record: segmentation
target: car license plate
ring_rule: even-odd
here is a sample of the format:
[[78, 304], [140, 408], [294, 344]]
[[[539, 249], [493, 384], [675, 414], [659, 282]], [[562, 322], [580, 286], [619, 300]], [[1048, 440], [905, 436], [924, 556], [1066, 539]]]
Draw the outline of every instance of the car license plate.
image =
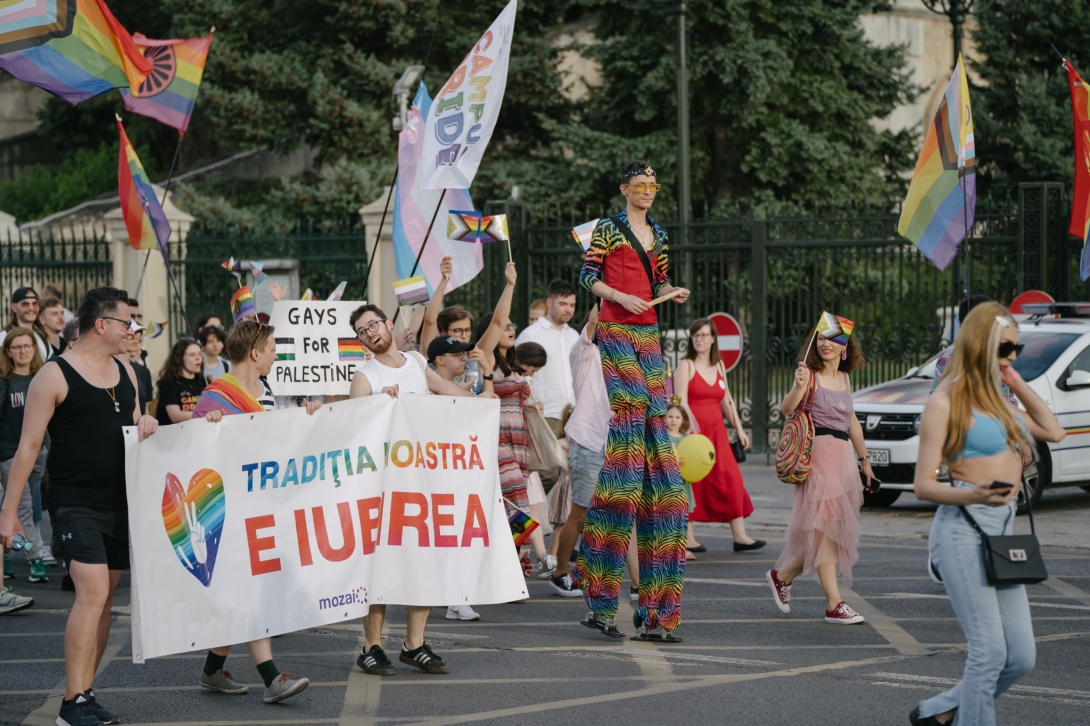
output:
[[869, 452], [870, 459], [872, 466], [888, 466], [890, 462], [889, 459], [890, 450], [882, 450], [870, 449]]

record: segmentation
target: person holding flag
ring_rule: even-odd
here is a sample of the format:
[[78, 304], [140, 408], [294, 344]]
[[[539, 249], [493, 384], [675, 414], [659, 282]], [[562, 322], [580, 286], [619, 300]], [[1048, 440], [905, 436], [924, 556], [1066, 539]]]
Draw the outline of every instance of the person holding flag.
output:
[[[660, 186], [654, 168], [639, 159], [621, 166], [620, 190], [627, 200], [626, 210], [597, 224], [580, 274], [580, 284], [602, 299], [597, 335], [606, 387], [612, 414], [608, 429], [605, 458], [585, 520], [576, 575], [590, 610], [582, 623], [611, 637], [624, 637], [614, 622], [630, 534], [635, 520], [639, 553], [639, 606], [633, 618], [641, 639], [679, 642], [673, 632], [679, 624], [687, 533], [687, 498], [665, 422], [667, 401], [657, 316], [653, 306], [658, 296], [671, 296], [678, 304], [688, 299], [689, 290], [671, 285], [668, 276], [667, 235], [648, 215]], [[667, 635], [653, 633], [661, 624]]]
[[807, 337], [794, 377], [794, 386], [780, 406], [786, 417], [812, 395], [811, 413], [814, 431], [808, 479], [795, 486], [792, 511], [784, 538], [785, 544], [774, 569], [766, 573], [776, 604], [783, 613], [790, 613], [790, 589], [793, 578], [816, 570], [827, 601], [825, 622], [838, 624], [860, 624], [865, 620], [841, 599], [837, 582], [838, 572], [850, 586], [852, 565], [858, 560], [859, 523], [858, 518], [863, 492], [859, 473], [860, 467], [869, 482], [875, 479], [868, 457], [862, 429], [854, 413], [848, 373], [864, 364], [863, 352], [851, 334], [855, 325], [853, 321], [825, 312]]

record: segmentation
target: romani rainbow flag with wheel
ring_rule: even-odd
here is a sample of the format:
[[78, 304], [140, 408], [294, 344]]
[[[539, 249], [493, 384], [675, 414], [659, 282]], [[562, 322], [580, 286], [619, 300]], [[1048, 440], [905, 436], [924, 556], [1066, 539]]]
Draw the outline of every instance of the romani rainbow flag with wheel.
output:
[[139, 87], [135, 97], [127, 88], [121, 91], [126, 110], [152, 118], [177, 129], [183, 136], [189, 125], [215, 27], [207, 37], [184, 39], [152, 40], [139, 33], [133, 34], [133, 42], [151, 65], [151, 73]]

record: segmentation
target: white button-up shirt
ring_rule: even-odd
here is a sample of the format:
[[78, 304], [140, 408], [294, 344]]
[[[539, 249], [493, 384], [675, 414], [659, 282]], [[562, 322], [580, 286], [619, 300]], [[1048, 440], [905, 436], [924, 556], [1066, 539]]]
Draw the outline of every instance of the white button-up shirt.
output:
[[587, 340], [585, 331], [579, 335], [570, 355], [570, 362], [577, 399], [574, 410], [565, 427], [565, 436], [587, 449], [596, 452], [602, 451], [606, 443], [611, 411], [604, 380], [599, 348]]
[[571, 370], [568, 364], [570, 353], [580, 335], [566, 323], [559, 330], [543, 315], [532, 325], [523, 330], [516, 340], [516, 344], [535, 342], [543, 346], [547, 355], [547, 364], [532, 376], [531, 389], [535, 399], [543, 404], [545, 417], [560, 419], [566, 405], [574, 404], [575, 400]]

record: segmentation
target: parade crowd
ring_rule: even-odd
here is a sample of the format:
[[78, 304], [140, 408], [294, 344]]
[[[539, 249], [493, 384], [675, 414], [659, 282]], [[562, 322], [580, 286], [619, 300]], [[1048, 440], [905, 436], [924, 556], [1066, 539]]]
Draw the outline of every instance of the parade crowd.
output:
[[[541, 525], [518, 550], [524, 576], [547, 580], [556, 596], [585, 598], [589, 611], [581, 623], [608, 638], [627, 637], [616, 617], [624, 572], [628, 570], [636, 639], [662, 644], [680, 643], [685, 562], [707, 551], [694, 537], [693, 521], [729, 524], [735, 553], [753, 552], [767, 544], [747, 534], [744, 520], [755, 511], [736, 459], [750, 444], [719, 356], [716, 328], [707, 317], [696, 317], [671, 377], [663, 364], [655, 302], [685, 305], [690, 291], [670, 284], [667, 235], [647, 214], [660, 187], [653, 168], [639, 161], [623, 165], [619, 179], [626, 210], [598, 222], [579, 280], [554, 280], [522, 329], [510, 316], [519, 271], [509, 262], [496, 307], [478, 318], [460, 306], [443, 306], [451, 258], [441, 264], [443, 279], [407, 334], [396, 336], [392, 317], [372, 303], [358, 307], [347, 322], [368, 353], [356, 371], [348, 398], [429, 394], [499, 399], [498, 479], [509, 513], [519, 509]], [[147, 368], [139, 303], [110, 286], [87, 291], [74, 314], [64, 307], [61, 290], [20, 287], [11, 297], [11, 317], [0, 336], [0, 473], [5, 498], [0, 513], [0, 537], [5, 549], [5, 581], [13, 577], [8, 558], [26, 557], [32, 583], [60, 576], [76, 594], [65, 632], [66, 693], [56, 723], [69, 726], [120, 723], [119, 717], [97, 701], [92, 682], [108, 638], [113, 594], [130, 562], [122, 426], [136, 426], [142, 441], [162, 427], [202, 417], [213, 426], [225, 416], [302, 405], [312, 416], [335, 399], [279, 397], [266, 379], [276, 359], [275, 330], [265, 322], [242, 318], [228, 327], [214, 315], [201, 316], [195, 338], [178, 339], [157, 374]], [[928, 572], [944, 584], [970, 645], [964, 677], [954, 688], [920, 703], [909, 718], [917, 724], [992, 724], [995, 699], [1034, 666], [1034, 639], [1024, 585], [991, 585], [983, 569], [981, 530], [992, 536], [1011, 533], [1022, 466], [1033, 458], [1033, 440], [1056, 441], [1065, 435], [1055, 418], [1010, 365], [1020, 350], [1017, 325], [1001, 305], [977, 298], [962, 304], [960, 333], [923, 415], [916, 495], [939, 504], [929, 543]], [[816, 575], [826, 596], [824, 622], [845, 626], [865, 621], [840, 595], [839, 584], [850, 585], [860, 537], [858, 518], [864, 489], [876, 486], [862, 430], [853, 410], [849, 374], [866, 363], [857, 335], [824, 335], [819, 324], [807, 336], [791, 390], [780, 404], [785, 416], [806, 408], [814, 427], [807, 474], [794, 488], [793, 508], [775, 568], [765, 573], [775, 605], [791, 613], [791, 584], [800, 576]], [[398, 661], [427, 673], [448, 673], [451, 667], [425, 640], [431, 607], [409, 605]], [[267, 638], [244, 644], [265, 686], [264, 701], [272, 704], [305, 691], [310, 681], [279, 669]], [[388, 676], [397, 673], [381, 637], [387, 606], [372, 604], [363, 621], [365, 641], [356, 663], [367, 675]], [[223, 695], [248, 692], [225, 667], [231, 644], [210, 649], [195, 681]], [[676, 453], [686, 437], [699, 433], [712, 443], [715, 465], [698, 481], [683, 480]], [[0, 614], [26, 610], [34, 603], [9, 585], [0, 594]], [[479, 620], [470, 604], [447, 607], [448, 620]], [[588, 310], [577, 310], [577, 285], [593, 294], [597, 302]], [[934, 478], [942, 461], [951, 469], [952, 486]]]

